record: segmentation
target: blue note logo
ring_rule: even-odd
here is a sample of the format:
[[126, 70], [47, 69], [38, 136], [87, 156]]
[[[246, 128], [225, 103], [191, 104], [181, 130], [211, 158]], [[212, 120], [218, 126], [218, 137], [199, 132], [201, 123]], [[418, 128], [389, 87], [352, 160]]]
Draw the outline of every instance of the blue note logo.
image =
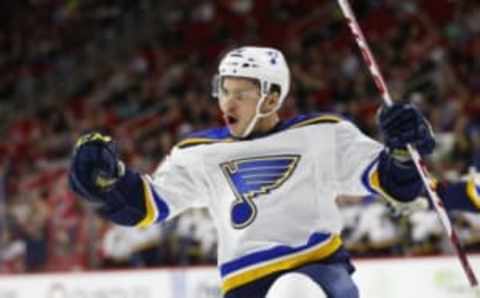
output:
[[300, 155], [279, 155], [275, 156], [258, 157], [236, 160], [227, 162], [220, 165], [235, 195], [236, 199], [232, 204], [231, 211], [231, 219], [233, 227], [237, 229], [241, 229], [246, 227], [252, 223], [256, 217], [258, 211], [254, 201], [256, 197], [269, 193], [273, 190], [279, 188], [293, 173], [300, 159]]

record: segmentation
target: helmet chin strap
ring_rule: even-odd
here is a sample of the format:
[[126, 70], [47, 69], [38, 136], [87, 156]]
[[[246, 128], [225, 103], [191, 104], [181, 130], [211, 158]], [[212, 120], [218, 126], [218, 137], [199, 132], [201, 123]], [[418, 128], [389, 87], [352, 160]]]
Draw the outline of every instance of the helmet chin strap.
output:
[[267, 94], [264, 94], [259, 100], [256, 107], [256, 111], [254, 116], [244, 131], [241, 137], [244, 138], [248, 137], [252, 132], [259, 119], [267, 117], [271, 115], [277, 111], [280, 107], [279, 103], [277, 101], [277, 104], [275, 108], [270, 111], [266, 113], [262, 113], [261, 110], [263, 103], [267, 96]]

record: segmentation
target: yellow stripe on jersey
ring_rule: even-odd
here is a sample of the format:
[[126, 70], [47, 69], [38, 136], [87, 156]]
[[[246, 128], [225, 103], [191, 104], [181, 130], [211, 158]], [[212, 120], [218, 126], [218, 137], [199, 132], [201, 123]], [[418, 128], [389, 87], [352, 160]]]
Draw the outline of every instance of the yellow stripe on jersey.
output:
[[176, 147], [181, 148], [186, 148], [192, 146], [204, 144], [210, 144], [216, 141], [214, 139], [204, 138], [189, 138], [191, 139], [186, 139], [177, 144]]
[[379, 173], [377, 169], [376, 169], [370, 174], [369, 175], [369, 183], [371, 188], [372, 188], [385, 198], [389, 200], [393, 200], [394, 201], [399, 202], [399, 200], [394, 198], [387, 193], [382, 187], [380, 182]]
[[466, 184], [466, 190], [467, 196], [472, 203], [476, 208], [480, 209], [480, 194], [479, 194], [477, 186], [474, 179], [468, 179], [467, 183]]
[[327, 258], [339, 249], [342, 244], [342, 241], [339, 235], [331, 235], [327, 240], [317, 245], [303, 251], [272, 261], [268, 260], [266, 265], [261, 265], [249, 270], [243, 271], [235, 275], [226, 277], [223, 282], [222, 289], [224, 294], [235, 288], [239, 287], [246, 284], [276, 272], [292, 269], [308, 263], [318, 261]]
[[146, 210], [146, 214], [143, 220], [139, 222], [136, 226], [137, 227], [142, 228], [146, 228], [153, 224], [157, 218], [158, 212], [153, 195], [150, 188], [149, 183], [142, 177], [144, 193], [144, 197]]
[[324, 115], [317, 117], [300, 122], [292, 126], [291, 128], [295, 128], [302, 127], [310, 125], [326, 123], [338, 123], [342, 121], [343, 120], [339, 117], [334, 115]]
[[186, 148], [193, 146], [205, 144], [210, 144], [222, 142], [230, 142], [234, 140], [230, 138], [224, 139], [220, 139], [200, 138], [190, 138], [182, 141], [177, 144], [176, 147], [181, 149]]

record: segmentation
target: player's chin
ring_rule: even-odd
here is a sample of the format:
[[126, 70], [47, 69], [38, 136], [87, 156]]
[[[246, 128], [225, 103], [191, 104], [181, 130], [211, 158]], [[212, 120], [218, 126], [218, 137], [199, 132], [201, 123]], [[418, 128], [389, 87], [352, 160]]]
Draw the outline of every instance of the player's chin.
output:
[[228, 124], [227, 126], [232, 137], [239, 138], [241, 138], [243, 135], [244, 128], [240, 125], [238, 124], [240, 123], [236, 123], [234, 124]]
[[232, 137], [239, 138], [241, 138], [243, 134], [242, 135], [243, 131], [237, 128], [228, 127], [229, 129], [229, 131]]

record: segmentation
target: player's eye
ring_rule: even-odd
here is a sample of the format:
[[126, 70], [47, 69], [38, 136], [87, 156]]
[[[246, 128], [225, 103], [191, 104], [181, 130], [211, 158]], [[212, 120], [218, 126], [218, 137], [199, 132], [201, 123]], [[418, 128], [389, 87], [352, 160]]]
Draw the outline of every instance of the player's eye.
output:
[[238, 92], [238, 96], [237, 94], [239, 100], [241, 100], [251, 97], [253, 93], [252, 91], [255, 91], [251, 89], [248, 90], [243, 90]]
[[232, 98], [239, 100], [239, 101], [247, 99], [256, 96], [258, 92], [256, 88], [254, 88], [242, 90], [229, 91], [225, 89], [221, 88], [221, 94], [220, 94], [223, 99]]

